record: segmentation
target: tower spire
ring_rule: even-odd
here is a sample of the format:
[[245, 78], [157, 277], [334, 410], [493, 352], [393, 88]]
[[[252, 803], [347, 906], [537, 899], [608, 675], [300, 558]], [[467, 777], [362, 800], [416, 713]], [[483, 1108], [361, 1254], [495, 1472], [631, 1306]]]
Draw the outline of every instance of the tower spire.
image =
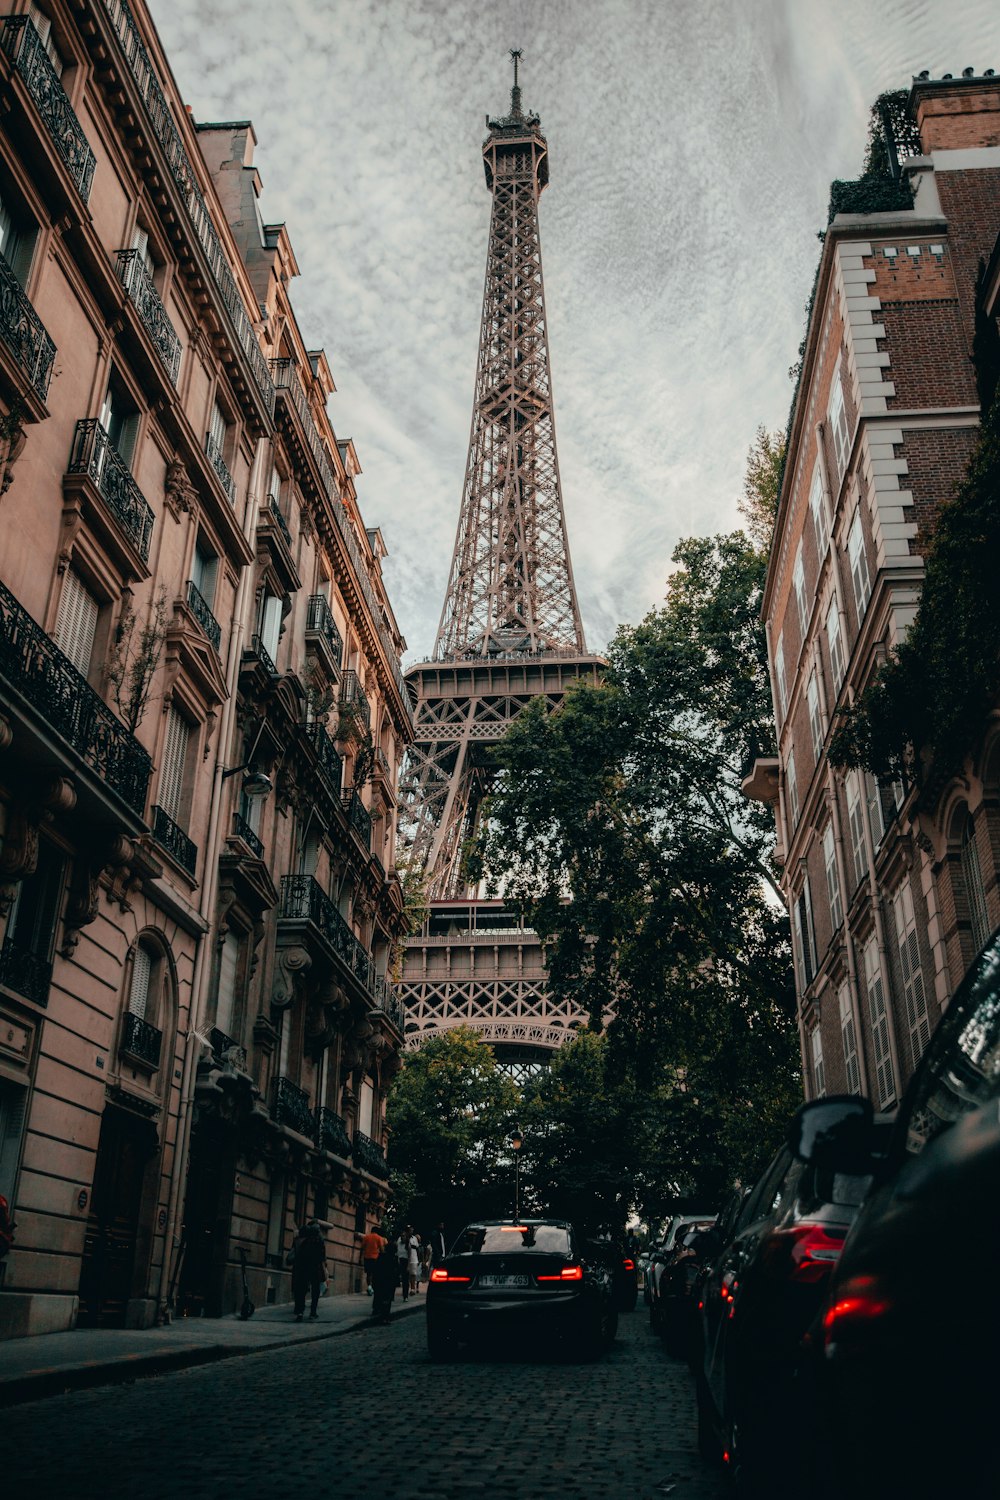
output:
[[513, 63], [514, 74], [511, 95], [511, 118], [522, 118], [521, 92], [518, 82], [518, 66], [522, 53], [521, 49], [511, 48], [510, 53]]

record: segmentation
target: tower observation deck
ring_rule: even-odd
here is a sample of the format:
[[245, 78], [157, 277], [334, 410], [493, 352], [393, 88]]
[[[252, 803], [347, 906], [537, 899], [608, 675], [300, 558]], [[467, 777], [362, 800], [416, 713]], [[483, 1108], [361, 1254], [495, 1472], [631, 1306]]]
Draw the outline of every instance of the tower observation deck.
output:
[[432, 660], [412, 666], [405, 675], [415, 702], [416, 739], [404, 766], [399, 823], [402, 846], [426, 873], [432, 910], [423, 932], [407, 943], [402, 984], [411, 1043], [458, 1024], [473, 1024], [503, 1053], [529, 1058], [557, 1047], [583, 1018], [552, 1002], [547, 993], [540, 942], [501, 902], [480, 901], [462, 879], [462, 847], [474, 832], [489, 782], [488, 753], [527, 704], [541, 695], [555, 708], [573, 683], [600, 680], [603, 660], [587, 652], [569, 555], [557, 454], [538, 217], [538, 200], [549, 179], [548, 147], [537, 116], [523, 111], [516, 50], [510, 112], [488, 121], [482, 157], [492, 205], [470, 441], [456, 541]]

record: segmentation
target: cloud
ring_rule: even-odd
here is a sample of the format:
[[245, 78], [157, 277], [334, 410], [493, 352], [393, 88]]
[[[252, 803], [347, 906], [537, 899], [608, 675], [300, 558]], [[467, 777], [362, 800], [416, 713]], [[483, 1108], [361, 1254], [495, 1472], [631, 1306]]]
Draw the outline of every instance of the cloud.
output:
[[308, 344], [326, 347], [338, 387], [330, 408], [338, 434], [354, 436], [364, 471], [358, 491], [367, 521], [381, 526], [391, 553], [385, 568], [394, 606], [414, 659], [430, 654], [443, 600], [464, 480], [490, 204], [479, 156], [486, 114], [506, 110], [510, 78], [507, 47], [521, 46], [525, 105], [539, 111], [549, 143], [552, 175], [540, 212], [559, 454], [572, 557], [589, 644], [600, 649], [622, 619], [634, 621], [660, 600], [678, 537], [735, 526], [746, 454], [758, 424], [783, 427], [792, 391], [787, 375], [801, 337], [830, 180], [860, 171], [870, 101], [926, 66], [936, 73], [998, 64], [996, 10], [982, 0], [951, 7], [897, 0], [874, 7], [859, 0], [670, 0], [496, 0], [487, 7], [469, 0], [152, 0], [152, 11], [183, 95], [201, 120], [252, 117], [257, 133], [265, 219], [287, 222], [303, 275], [292, 291]]

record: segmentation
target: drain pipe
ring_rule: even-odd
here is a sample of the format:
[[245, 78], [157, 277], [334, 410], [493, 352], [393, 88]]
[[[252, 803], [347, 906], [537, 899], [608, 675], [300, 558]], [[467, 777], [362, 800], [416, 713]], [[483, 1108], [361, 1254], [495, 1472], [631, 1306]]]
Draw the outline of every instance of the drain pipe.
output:
[[[254, 566], [252, 562], [243, 568], [238, 582], [226, 669], [227, 698], [221, 712], [209, 815], [204, 876], [198, 910], [206, 928], [198, 937], [194, 963], [179, 1117], [158, 1298], [161, 1322], [169, 1321], [172, 1310], [168, 1304], [172, 1276], [180, 1247], [178, 1228], [187, 1183], [196, 1073], [201, 1049], [210, 1045], [202, 1030], [211, 953], [210, 937], [218, 887], [218, 865], [217, 848], [225, 793], [223, 779], [236, 713], [238, 675], [247, 631], [246, 616], [255, 591]], [[243, 536], [253, 550], [259, 510], [259, 491], [269, 442], [263, 437], [257, 444], [250, 480]]]

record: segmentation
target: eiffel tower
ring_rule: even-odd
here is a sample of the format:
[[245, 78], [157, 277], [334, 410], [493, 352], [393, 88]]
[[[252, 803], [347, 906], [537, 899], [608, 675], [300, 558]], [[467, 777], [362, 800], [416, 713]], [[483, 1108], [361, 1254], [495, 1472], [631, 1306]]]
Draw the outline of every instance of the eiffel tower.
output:
[[520, 52], [515, 50], [510, 112], [488, 122], [483, 158], [492, 207], [471, 432], [461, 511], [449, 580], [432, 660], [409, 668], [406, 677], [415, 705], [416, 737], [403, 772], [399, 823], [402, 846], [426, 876], [431, 911], [422, 931], [407, 943], [402, 982], [410, 1044], [461, 1023], [475, 1026], [510, 1066], [535, 1063], [561, 1044], [583, 1016], [548, 996], [540, 939], [500, 902], [479, 900], [462, 878], [462, 850], [475, 829], [489, 781], [488, 753], [527, 704], [541, 695], [555, 708], [574, 682], [599, 680], [605, 663], [586, 649], [568, 549], [556, 446], [537, 204], [549, 177], [547, 144], [537, 115], [524, 113], [518, 79]]

